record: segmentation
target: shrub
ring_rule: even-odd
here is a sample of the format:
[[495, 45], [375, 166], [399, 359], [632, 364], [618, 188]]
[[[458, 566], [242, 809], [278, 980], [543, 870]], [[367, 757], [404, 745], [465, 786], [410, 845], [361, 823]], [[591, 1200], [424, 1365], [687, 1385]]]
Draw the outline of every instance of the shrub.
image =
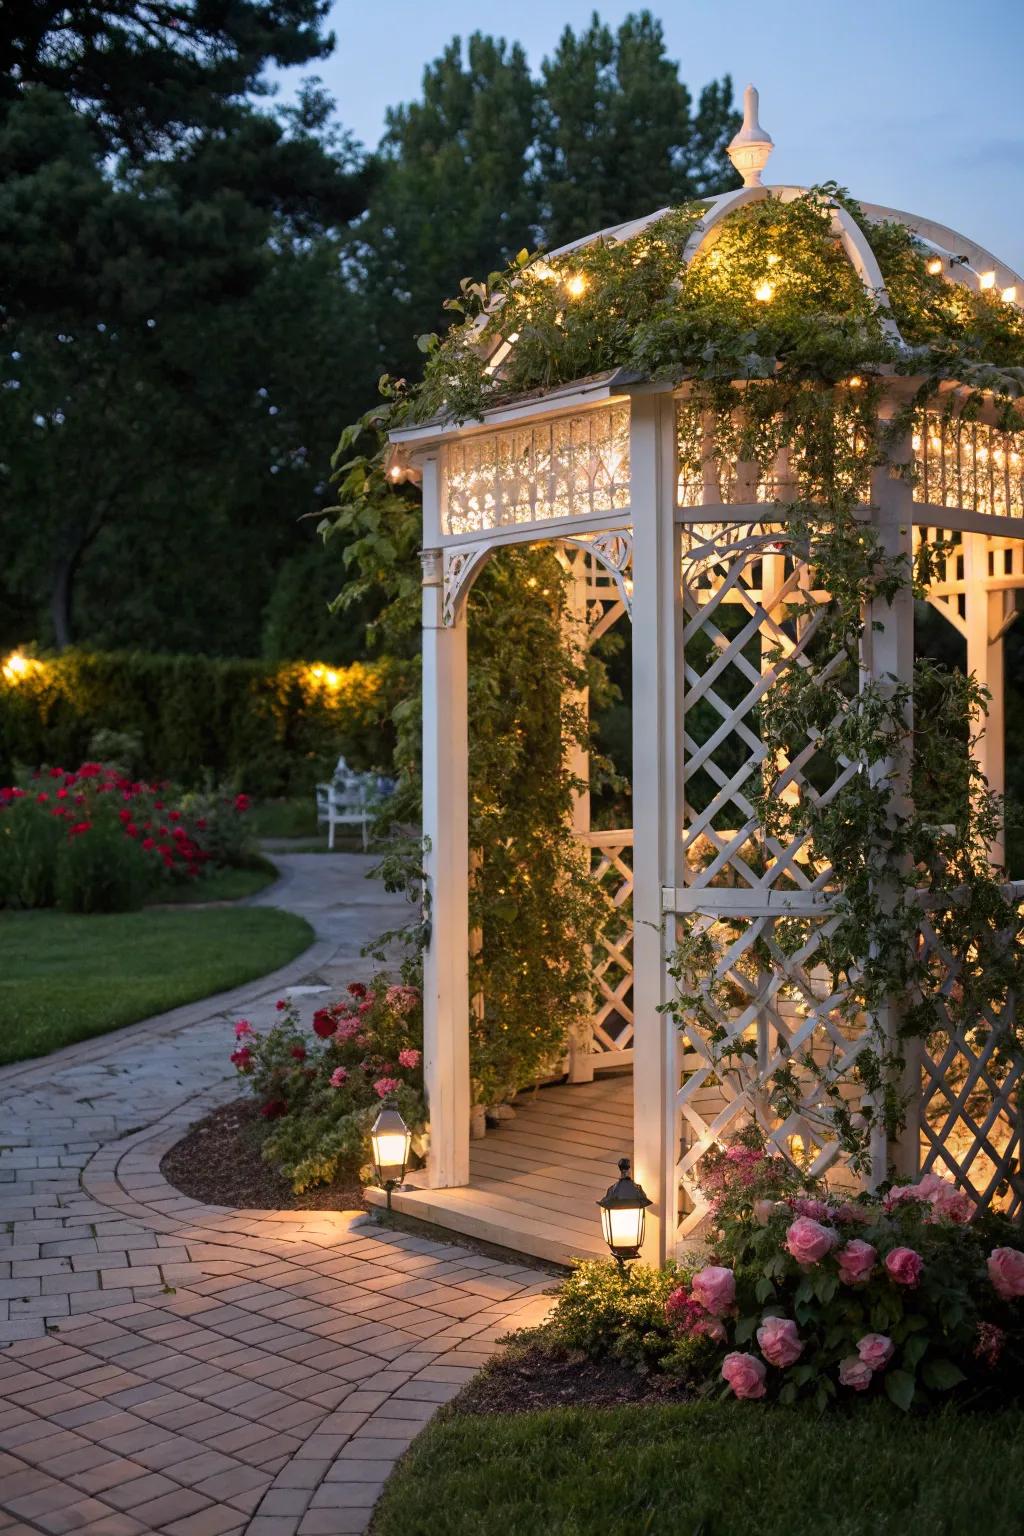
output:
[[54, 817], [48, 805], [21, 791], [0, 790], [0, 907], [26, 908], [49, 907], [54, 904], [57, 858], [65, 831], [60, 819]]
[[257, 1034], [245, 1020], [235, 1026], [236, 1044], [230, 1059], [251, 1088], [270, 1127], [263, 1146], [263, 1157], [290, 1179], [297, 1193], [343, 1174], [371, 1177], [369, 1131], [384, 1099], [395, 1101], [411, 1131], [422, 1131], [425, 1121], [422, 1075], [422, 998], [417, 988], [392, 984], [379, 975], [369, 987], [354, 981], [345, 998], [314, 1013], [312, 1034], [302, 1027], [294, 1004], [281, 1000], [277, 1005], [280, 1020], [265, 1034]]
[[168, 881], [178, 882], [196, 878], [207, 864], [247, 862], [252, 844], [246, 829], [247, 796], [216, 793], [180, 798], [171, 787], [130, 779], [117, 768], [88, 762], [73, 772], [58, 767], [34, 772], [29, 787], [16, 786], [0, 789], [0, 906], [37, 907], [58, 904], [70, 911], [118, 911], [139, 907], [148, 890]]
[[155, 872], [138, 843], [125, 836], [122, 826], [111, 809], [103, 808], [97, 812], [94, 820], [83, 820], [68, 827], [59, 847], [56, 864], [55, 885], [56, 904], [64, 911], [79, 913], [105, 913], [135, 910], [141, 906], [155, 879]]
[[384, 661], [337, 668], [141, 653], [106, 653], [69, 650], [37, 662], [17, 680], [0, 679], [0, 774], [13, 775], [16, 765], [47, 761], [81, 761], [90, 756], [98, 732], [115, 732], [122, 745], [110, 755], [119, 761], [128, 738], [139, 740], [134, 760], [121, 765], [149, 777], [165, 776], [189, 788], [200, 788], [210, 779], [263, 797], [309, 791], [343, 752], [356, 767], [385, 766], [391, 755], [390, 713], [404, 686], [402, 669]]
[[624, 1278], [609, 1263], [581, 1266], [558, 1299], [551, 1325], [561, 1342], [682, 1375], [704, 1390], [787, 1403], [809, 1396], [818, 1407], [885, 1396], [902, 1409], [933, 1403], [950, 1393], [1001, 1402], [1020, 1395], [1024, 1376], [1024, 1259], [1019, 1228], [998, 1214], [977, 1212], [966, 1194], [934, 1173], [880, 1195], [844, 1200], [795, 1174], [785, 1160], [768, 1155], [756, 1131], [747, 1131], [728, 1150], [709, 1153], [701, 1168], [704, 1192], [712, 1198], [711, 1250], [685, 1268], [652, 1271], [638, 1265]]

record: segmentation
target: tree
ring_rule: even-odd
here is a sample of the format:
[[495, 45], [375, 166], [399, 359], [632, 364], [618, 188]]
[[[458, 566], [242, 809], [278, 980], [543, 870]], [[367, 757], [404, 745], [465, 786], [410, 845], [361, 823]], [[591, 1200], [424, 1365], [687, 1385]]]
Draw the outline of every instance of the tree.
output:
[[372, 307], [378, 369], [410, 374], [418, 368], [415, 334], [441, 327], [447, 321], [441, 303], [465, 273], [496, 268], [536, 234], [537, 206], [529, 175], [535, 133], [536, 89], [521, 47], [475, 33], [464, 48], [457, 37], [425, 71], [421, 101], [390, 110], [379, 154], [378, 177], [366, 220], [359, 228], [356, 255], [363, 283]]
[[626, 17], [615, 34], [594, 15], [589, 28], [577, 35], [567, 26], [552, 57], [543, 61], [537, 179], [545, 241], [552, 248], [613, 224], [740, 184], [724, 151], [741, 120], [732, 108], [732, 85], [729, 75], [703, 88], [695, 114], [690, 93], [678, 76], [678, 65], [666, 57], [662, 25], [646, 11]]
[[[0, 399], [0, 494], [17, 588], [51, 610], [50, 632], [60, 646], [75, 638], [74, 607], [77, 596], [93, 642], [252, 651], [259, 647], [261, 609], [277, 563], [296, 544], [295, 519], [320, 505], [339, 414], [359, 408], [366, 387], [338, 362], [358, 331], [360, 300], [342, 278], [339, 236], [316, 223], [317, 198], [302, 199], [302, 168], [318, 175], [326, 155], [298, 118], [281, 124], [260, 114], [240, 115], [230, 135], [208, 135], [169, 156], [111, 174], [82, 118], [61, 98], [42, 90], [27, 93], [0, 118], [0, 320], [7, 362]], [[334, 180], [350, 174], [337, 156]]]
[[322, 31], [330, 0], [108, 0], [102, 4], [84, 0], [5, 0], [3, 29], [0, 33], [0, 104], [10, 105], [26, 91], [42, 87], [71, 102], [108, 152], [127, 151], [135, 158], [166, 151], [192, 129], [223, 129], [247, 100], [268, 90], [263, 77], [266, 65], [294, 66], [327, 56], [334, 46], [333, 36]]

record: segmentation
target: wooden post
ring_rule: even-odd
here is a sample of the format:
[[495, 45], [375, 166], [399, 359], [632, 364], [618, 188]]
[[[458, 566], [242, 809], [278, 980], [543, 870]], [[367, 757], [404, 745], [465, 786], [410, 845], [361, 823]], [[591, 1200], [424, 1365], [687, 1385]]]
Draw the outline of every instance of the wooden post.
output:
[[[431, 935], [424, 959], [424, 1074], [430, 1121], [427, 1179], [432, 1189], [468, 1184], [470, 1100], [469, 1060], [468, 883], [469, 876], [468, 809], [467, 643], [464, 603], [449, 626], [444, 625], [443, 556], [428, 544], [423, 553], [423, 724], [422, 765], [426, 885], [430, 901]], [[436, 462], [428, 460], [423, 469], [424, 535], [428, 541], [439, 530]]]
[[[971, 718], [970, 731], [976, 738], [974, 749], [977, 764], [993, 793], [1002, 797], [1005, 792], [1004, 661], [1004, 633], [1014, 614], [1012, 593], [990, 591], [988, 541], [983, 534], [966, 532], [962, 535], [964, 544], [964, 578], [967, 655], [967, 669], [990, 694], [988, 713], [979, 711]], [[1005, 863], [1005, 839], [1001, 826], [999, 835], [992, 843], [989, 853], [992, 864], [1001, 868]]]
[[[564, 627], [566, 641], [579, 665], [585, 664], [588, 647], [588, 590], [590, 557], [583, 551], [569, 546]], [[566, 741], [565, 762], [567, 770], [586, 787], [574, 792], [571, 813], [572, 830], [581, 839], [586, 838], [591, 828], [591, 811], [589, 785], [590, 755], [587, 746], [575, 740]], [[593, 1031], [589, 1022], [581, 1022], [568, 1040], [567, 1078], [570, 1083], [579, 1084], [594, 1081]], [[589, 689], [585, 686], [571, 692], [566, 702], [580, 712], [585, 721], [589, 719]]]
[[[883, 689], [913, 688], [914, 614], [912, 584], [913, 488], [908, 480], [893, 473], [893, 468], [912, 459], [909, 439], [893, 447], [891, 460], [872, 471], [871, 494], [873, 522], [886, 555], [903, 557], [907, 579], [890, 603], [880, 598], [869, 603], [861, 652], [865, 681], [881, 684]], [[905, 1065], [897, 1088], [907, 1102], [905, 1127], [895, 1142], [887, 1138], [882, 1127], [876, 1127], [872, 1148], [872, 1180], [875, 1185], [893, 1174], [914, 1177], [918, 1170], [920, 1154], [919, 1116], [921, 1088], [920, 1041], [900, 1039], [900, 1012], [892, 1001], [876, 1014], [876, 1026], [885, 1039], [902, 1050]], [[906, 729], [901, 750], [893, 759], [875, 766], [873, 780], [894, 782], [895, 788], [891, 814], [897, 819], [910, 815], [910, 774], [913, 732], [913, 698], [909, 697], [904, 713]], [[898, 881], [887, 877], [883, 869], [876, 882], [880, 900], [895, 903], [906, 899]]]
[[679, 877], [681, 753], [680, 698], [681, 644], [680, 539], [675, 523], [675, 418], [673, 397], [669, 393], [633, 397], [631, 421], [631, 496], [634, 532], [633, 678], [634, 964], [634, 1174], [654, 1203], [648, 1213], [643, 1259], [657, 1265], [673, 1254], [677, 1221], [678, 1088], [677, 1047], [674, 1025], [657, 1009], [670, 996], [666, 960], [675, 943], [674, 918], [663, 924], [662, 890], [682, 883]]

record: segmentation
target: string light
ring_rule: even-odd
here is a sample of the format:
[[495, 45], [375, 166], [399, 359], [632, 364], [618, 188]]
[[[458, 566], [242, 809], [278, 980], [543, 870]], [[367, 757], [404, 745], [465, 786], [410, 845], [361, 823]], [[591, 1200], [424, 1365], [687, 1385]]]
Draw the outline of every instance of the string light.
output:
[[860, 375], [852, 375], [848, 381], [848, 387], [853, 390], [859, 389], [862, 385], [863, 381]]
[[766, 281], [762, 281], [754, 290], [754, 297], [758, 302], [765, 303], [771, 302], [774, 296], [774, 288], [772, 284]]
[[1015, 303], [1017, 298], [1017, 289], [1015, 285], [1011, 285], [1001, 290], [1001, 297], [1003, 302], [1008, 303]]
[[587, 281], [583, 274], [575, 273], [570, 276], [566, 281], [565, 286], [570, 298], [577, 299], [581, 298], [587, 287]]
[[2, 668], [3, 674], [7, 681], [13, 683], [18, 681], [26, 675], [29, 669], [29, 660], [19, 652], [14, 652], [7, 659]]
[[940, 257], [934, 257], [928, 260], [926, 270], [931, 275], [940, 275], [943, 270], [943, 263]]
[[995, 285], [995, 281], [996, 275], [994, 270], [989, 270], [979, 274], [979, 286], [981, 290], [991, 290]]

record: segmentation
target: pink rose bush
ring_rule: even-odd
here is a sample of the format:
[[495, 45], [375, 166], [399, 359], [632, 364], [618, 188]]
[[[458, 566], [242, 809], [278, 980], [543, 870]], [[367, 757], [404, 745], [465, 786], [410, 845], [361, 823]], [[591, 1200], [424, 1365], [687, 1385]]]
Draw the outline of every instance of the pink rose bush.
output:
[[316, 1008], [307, 1024], [293, 998], [278, 999], [267, 1029], [257, 1029], [246, 1019], [234, 1025], [235, 1047], [230, 1059], [260, 1105], [261, 1116], [269, 1122], [262, 1143], [262, 1156], [289, 1179], [297, 1192], [344, 1174], [373, 1176], [368, 1133], [384, 1099], [394, 1099], [411, 1131], [419, 1134], [426, 1122], [422, 1069], [422, 1004], [418, 988], [378, 978], [370, 985], [353, 981], [341, 997]]
[[949, 1393], [999, 1404], [1024, 1398], [1024, 1247], [1017, 1227], [996, 1211], [979, 1211], [966, 1193], [938, 1174], [873, 1195], [834, 1194], [767, 1150], [756, 1130], [742, 1132], [732, 1147], [712, 1150], [698, 1167], [698, 1180], [711, 1208], [704, 1258], [654, 1271], [637, 1264], [624, 1276], [611, 1263], [582, 1263], [560, 1291], [551, 1326], [565, 1344], [668, 1373], [699, 1391], [715, 1391], [752, 1404], [808, 1398], [821, 1410], [833, 1402], [887, 1399], [904, 1410], [938, 1403]]

